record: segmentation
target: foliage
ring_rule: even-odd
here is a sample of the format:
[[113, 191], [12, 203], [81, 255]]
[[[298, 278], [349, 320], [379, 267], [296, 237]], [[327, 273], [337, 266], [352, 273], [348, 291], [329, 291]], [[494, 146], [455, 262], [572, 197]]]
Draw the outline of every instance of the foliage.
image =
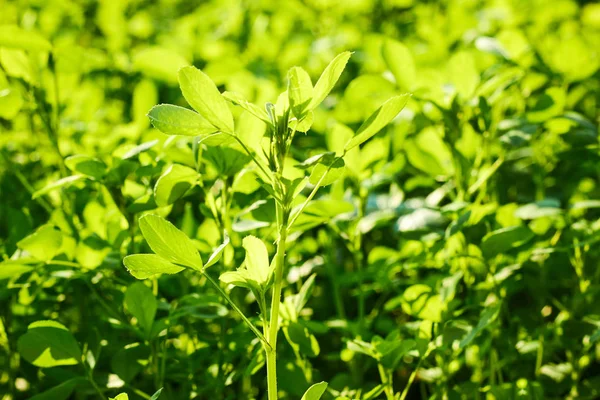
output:
[[598, 138], [600, 86], [600, 7], [593, 2], [524, 0], [420, 2], [410, 0], [308, 1], [127, 1], [123, 0], [31, 2], [0, 2], [0, 371], [0, 400], [133, 399], [463, 399], [594, 399], [600, 397], [600, 158]]

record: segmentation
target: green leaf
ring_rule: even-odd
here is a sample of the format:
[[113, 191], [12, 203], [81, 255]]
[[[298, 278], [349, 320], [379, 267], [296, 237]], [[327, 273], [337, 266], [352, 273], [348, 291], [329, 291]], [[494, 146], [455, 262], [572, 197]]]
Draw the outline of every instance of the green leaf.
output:
[[107, 172], [107, 168], [105, 164], [100, 160], [96, 158], [84, 155], [73, 155], [65, 159], [65, 164], [71, 171], [85, 175], [89, 176], [98, 180], [103, 178]]
[[161, 104], [155, 106], [148, 112], [148, 116], [153, 126], [164, 134], [171, 135], [196, 136], [203, 136], [212, 134], [219, 131], [199, 114], [189, 109], [169, 104]]
[[22, 263], [20, 260], [9, 260], [11, 259], [0, 262], [0, 280], [7, 279], [15, 279], [27, 272], [31, 271], [34, 268]]
[[346, 152], [368, 140], [393, 120], [404, 107], [410, 97], [409, 93], [391, 98], [378, 108], [360, 127], [354, 137], [347, 142], [344, 148], [345, 152]]
[[152, 327], [157, 311], [158, 303], [153, 294], [151, 289], [141, 282], [136, 282], [129, 286], [125, 294], [124, 302], [127, 309], [138, 321], [138, 323], [142, 330], [146, 335], [147, 338], [151, 331]]
[[309, 105], [313, 97], [313, 88], [310, 76], [305, 70], [300, 67], [292, 67], [288, 73], [288, 89], [289, 103], [293, 113], [299, 120], [302, 119], [308, 110]]
[[482, 238], [481, 250], [486, 258], [490, 258], [524, 244], [530, 240], [535, 236], [533, 232], [524, 226], [516, 226], [501, 229], [491, 232]]
[[142, 143], [136, 146], [134, 146], [124, 153], [121, 158], [124, 160], [127, 160], [135, 157], [142, 153], [147, 151], [153, 147], [159, 142], [157, 138], [154, 140]]
[[151, 400], [158, 400], [158, 399], [160, 396], [162, 392], [163, 388], [161, 388], [153, 394], [150, 399]]
[[319, 400], [326, 390], [328, 385], [326, 382], [321, 382], [311, 386], [303, 395], [301, 400]]
[[204, 150], [203, 154], [203, 158], [211, 162], [221, 177], [222, 176], [234, 176], [240, 172], [243, 168], [251, 159], [248, 155], [230, 147], [220, 146], [213, 146], [215, 147], [210, 147]]
[[25, 250], [38, 260], [45, 261], [51, 260], [59, 251], [62, 245], [63, 237], [61, 232], [52, 225], [44, 225], [37, 230], [37, 231], [18, 242], [17, 245], [20, 249]]
[[340, 157], [335, 160], [332, 164], [327, 164], [320, 162], [316, 164], [310, 176], [309, 181], [312, 185], [316, 185], [320, 180], [320, 186], [326, 186], [331, 184], [335, 182], [343, 173], [345, 169], [345, 164], [344, 159]]
[[517, 209], [514, 214], [515, 217], [525, 220], [531, 220], [539, 218], [559, 215], [563, 212], [560, 208], [560, 201], [553, 199], [546, 199], [534, 203], [530, 203], [522, 206]]
[[172, 204], [179, 199], [184, 196], [187, 191], [196, 184], [199, 175], [194, 169], [178, 164], [172, 164], [159, 178], [154, 187], [154, 193], [155, 201], [158, 206], [163, 207]]
[[268, 250], [262, 240], [254, 236], [246, 236], [243, 240], [243, 246], [246, 252], [245, 265], [250, 277], [261, 285], [265, 285], [268, 282], [270, 274], [270, 267], [268, 254]]
[[221, 95], [235, 105], [239, 106], [267, 124], [271, 125], [271, 121], [267, 114], [265, 110], [252, 103], [248, 102], [243, 96], [237, 93], [225, 91]]
[[127, 393], [120, 393], [114, 398], [110, 398], [110, 400], [129, 400]]
[[400, 304], [403, 311], [408, 314], [414, 317], [435, 322], [441, 322], [443, 304], [439, 295], [433, 293], [432, 287], [422, 284], [416, 284], [407, 288], [401, 296], [389, 300], [384, 306], [386, 310], [393, 310]]
[[416, 78], [416, 69], [413, 57], [409, 49], [405, 45], [398, 41], [391, 39], [387, 39], [383, 45], [382, 50], [382, 55], [388, 67], [394, 76], [398, 87], [405, 90], [412, 90], [415, 88]]
[[234, 134], [234, 126], [233, 117], [228, 107], [227, 103], [211, 79], [202, 71], [192, 66], [182, 68], [179, 72], [179, 83], [183, 94], [188, 103], [216, 128], [225, 133]]
[[475, 338], [478, 335], [488, 326], [495, 321], [499, 314], [500, 310], [500, 304], [485, 308], [483, 312], [482, 312], [477, 326], [472, 329], [460, 342], [459, 347], [461, 349], [469, 345]]
[[183, 232], [176, 228], [173, 224], [161, 217], [150, 214], [140, 218], [139, 223], [143, 235], [151, 249], [158, 255], [170, 262], [179, 266], [185, 266], [196, 270], [201, 271], [203, 267], [202, 260], [193, 242]]
[[307, 328], [300, 323], [291, 321], [288, 326], [284, 328], [286, 336], [291, 345], [296, 347], [298, 352], [303, 355], [309, 357], [317, 357], [320, 352], [320, 347], [315, 336], [309, 332]]
[[65, 326], [57, 322], [48, 320], [37, 321], [29, 325], [27, 332], [20, 337], [17, 344], [18, 350], [21, 356], [26, 360], [36, 366], [46, 368], [64, 365], [75, 365], [81, 362], [81, 351], [77, 342], [73, 336]]
[[120, 379], [126, 382], [130, 382], [144, 369], [144, 365], [150, 357], [151, 351], [149, 346], [139, 343], [131, 343], [117, 351], [111, 359], [110, 364], [112, 371], [118, 375]]
[[225, 237], [223, 243], [216, 248], [210, 256], [205, 265], [204, 264], [204, 269], [205, 269], [217, 263], [220, 259], [226, 246], [230, 243], [230, 239], [228, 235], [225, 232]]
[[333, 59], [325, 69], [315, 85], [312, 99], [308, 107], [309, 111], [315, 109], [327, 96], [333, 88], [344, 70], [347, 63], [352, 54], [353, 53], [347, 51], [340, 54]]
[[71, 395], [78, 385], [88, 384], [88, 379], [81, 377], [77, 377], [65, 381], [56, 386], [52, 388], [29, 398], [29, 400], [67, 400]]
[[33, 193], [32, 199], [35, 199], [52, 191], [63, 187], [67, 187], [72, 185], [78, 181], [86, 179], [86, 177], [82, 175], [72, 175], [74, 176], [69, 176], [58, 180], [47, 185], [41, 189]]
[[50, 42], [38, 33], [22, 29], [16, 25], [0, 25], [0, 47], [16, 48], [17, 49], [39, 51], [49, 51], [53, 48]]
[[136, 53], [133, 57], [133, 69], [151, 78], [162, 80], [171, 83], [177, 83], [177, 71], [183, 67], [190, 64], [188, 60], [172, 49], [154, 46], [142, 50]]

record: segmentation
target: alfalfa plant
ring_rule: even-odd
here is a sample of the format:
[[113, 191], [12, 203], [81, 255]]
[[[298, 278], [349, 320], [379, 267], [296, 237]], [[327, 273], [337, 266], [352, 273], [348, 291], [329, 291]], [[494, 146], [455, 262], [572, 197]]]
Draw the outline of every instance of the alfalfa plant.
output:
[[[299, 177], [291, 177], [285, 173], [292, 160], [290, 153], [295, 135], [309, 130], [312, 124], [315, 110], [331, 91], [345, 68], [352, 53], [344, 52], [335, 57], [325, 69], [314, 86], [308, 73], [298, 66], [289, 69], [287, 90], [280, 94], [275, 104], [267, 103], [264, 109], [247, 101], [240, 95], [227, 92], [221, 94], [211, 79], [202, 71], [192, 66], [181, 68], [178, 77], [183, 96], [195, 111], [169, 104], [157, 105], [150, 110], [149, 116], [154, 126], [165, 134], [193, 136], [196, 151], [202, 146], [234, 146], [246, 153], [254, 164], [259, 181], [276, 205], [276, 251], [271, 261], [264, 240], [250, 235], [241, 241], [246, 255], [244, 263], [235, 271], [227, 271], [220, 275], [221, 283], [246, 288], [252, 292], [261, 310], [262, 331], [250, 321], [219, 284], [208, 272], [208, 268], [219, 260], [228, 241], [224, 242], [205, 264], [191, 239], [169, 222], [156, 215], [143, 215], [139, 221], [141, 232], [155, 254], [136, 254], [125, 257], [124, 264], [135, 278], [144, 279], [165, 273], [172, 274], [187, 268], [204, 274], [206, 278], [230, 304], [252, 331], [262, 342], [266, 360], [268, 400], [278, 399], [276, 370], [278, 333], [281, 327], [282, 295], [288, 234], [310, 227], [299, 219], [321, 188], [332, 183], [342, 175], [345, 167], [344, 157], [348, 151], [368, 140], [394, 119], [406, 104], [409, 95], [392, 97], [379, 107], [359, 128], [340, 153], [328, 152], [311, 157], [296, 165], [295, 169], [307, 171]], [[244, 136], [237, 132], [229, 102], [240, 107], [265, 123], [267, 127], [265, 136], [258, 146], [250, 146]], [[310, 387], [303, 398], [319, 399], [328, 385], [323, 382]], [[305, 199], [300, 195], [304, 190], [308, 193]]]

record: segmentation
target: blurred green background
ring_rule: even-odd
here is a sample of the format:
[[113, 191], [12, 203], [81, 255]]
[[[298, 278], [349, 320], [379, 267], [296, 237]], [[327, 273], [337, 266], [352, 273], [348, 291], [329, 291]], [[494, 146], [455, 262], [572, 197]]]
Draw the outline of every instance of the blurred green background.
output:
[[[81, 341], [105, 349], [95, 372], [110, 397], [127, 390], [133, 400], [159, 389], [146, 349], [132, 356], [122, 351], [137, 338], [114, 321], [109, 308], [123, 315], [123, 294], [133, 281], [120, 263], [134, 242], [142, 245], [135, 226], [136, 216], [146, 208], [156, 179], [169, 164], [194, 165], [190, 139], [167, 136], [152, 128], [146, 114], [156, 103], [186, 105], [177, 83], [177, 69], [191, 63], [206, 72], [222, 90], [237, 92], [261, 107], [286, 89], [288, 68], [302, 65], [314, 80], [336, 55], [347, 50], [355, 52], [334, 91], [316, 112], [312, 130], [296, 139], [294, 158], [299, 162], [312, 155], [339, 148], [340, 142], [391, 95], [409, 92], [414, 96], [391, 127], [348, 157], [347, 177], [328, 196], [364, 204], [365, 214], [342, 226], [318, 226], [299, 238], [291, 252], [291, 288], [307, 269], [319, 273], [306, 328], [319, 340], [321, 350], [307, 358], [284, 349], [280, 385], [285, 399], [299, 398], [312, 379], [330, 381], [330, 397], [366, 398], [379, 381], [377, 361], [351, 343], [357, 339], [373, 344], [383, 337], [415, 338], [438, 343], [439, 349], [421, 365], [411, 355], [393, 368], [399, 393], [413, 370], [421, 368], [408, 398], [555, 398], [600, 398], [600, 213], [600, 156], [598, 142], [600, 87], [600, 3], [564, 0], [484, 0], [422, 1], [401, 0], [245, 1], [0, 0], [0, 255], [0, 399], [28, 399], [78, 376], [66, 368], [38, 369], [18, 356], [17, 341], [33, 320], [58, 319]], [[211, 399], [265, 398], [262, 360], [243, 328], [222, 317], [219, 307], [213, 314], [179, 324], [171, 343], [163, 346], [168, 358], [162, 399]], [[160, 211], [197, 240], [204, 254], [219, 243], [218, 231], [202, 208], [205, 198], [197, 192]], [[78, 266], [74, 270], [40, 269], [32, 272], [18, 243], [47, 222], [63, 232], [57, 260]], [[96, 157], [112, 171], [106, 181], [74, 181], [32, 199], [32, 193], [75, 173], [64, 159], [75, 154]], [[197, 278], [161, 278], [158, 293], [163, 305], [201, 291], [207, 303], [221, 301], [212, 293], [204, 293]], [[358, 272], [347, 247], [346, 227], [360, 224], [365, 271]], [[34, 399], [86, 399], [95, 396], [90, 387], [75, 381], [62, 392]], [[412, 311], [405, 294], [423, 291], [437, 295], [430, 313]], [[365, 293], [370, 328], [362, 333], [354, 327], [358, 292]], [[158, 144], [130, 165], [123, 161], [128, 151], [156, 139]], [[260, 197], [254, 188], [240, 195], [236, 216]], [[250, 132], [262, 129], [249, 117], [236, 111], [237, 125]], [[209, 167], [204, 175], [209, 188], [219, 177], [218, 168]], [[125, 359], [136, 359], [129, 373], [118, 366]], [[228, 338], [228, 347], [210, 336], [215, 333]], [[485, 314], [486, 305], [501, 303], [493, 314]], [[336, 305], [330, 294], [334, 287], [342, 293]], [[459, 346], [469, 331], [480, 335]]]

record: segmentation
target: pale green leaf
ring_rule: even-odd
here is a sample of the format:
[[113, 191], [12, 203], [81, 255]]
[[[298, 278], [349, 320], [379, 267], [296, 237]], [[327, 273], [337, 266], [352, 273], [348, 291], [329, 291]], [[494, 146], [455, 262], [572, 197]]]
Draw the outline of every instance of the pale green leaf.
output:
[[192, 66], [188, 66], [181, 69], [178, 74], [180, 87], [185, 98], [190, 105], [207, 120], [222, 132], [234, 134], [234, 126], [233, 117], [224, 98], [219, 91], [211, 79], [202, 71]]
[[289, 103], [293, 113], [300, 120], [306, 113], [313, 96], [313, 88], [310, 76], [305, 70], [300, 67], [292, 67], [288, 73], [288, 89]]
[[186, 108], [168, 104], [161, 104], [155, 106], [148, 112], [148, 116], [153, 126], [165, 134], [170, 135], [199, 136], [203, 136], [212, 134], [219, 131], [199, 114]]
[[230, 240], [229, 236], [225, 233], [225, 237], [223, 243], [216, 248], [212, 253], [204, 266], [204, 270], [205, 269], [217, 263], [221, 258], [225, 248], [230, 242]]
[[37, 33], [23, 29], [16, 25], [0, 25], [0, 47], [14, 48], [23, 50], [44, 51], [50, 51], [52, 47], [51, 43], [41, 35]]
[[203, 267], [202, 260], [192, 240], [188, 237], [171, 223], [160, 216], [150, 214], [142, 217], [139, 221], [140, 228], [144, 237], [150, 247], [155, 253], [171, 263], [181, 266], [185, 266], [200, 271]]
[[81, 180], [87, 179], [85, 175], [74, 175], [73, 176], [69, 176], [58, 180], [47, 185], [41, 189], [33, 193], [32, 199], [35, 199], [52, 191], [64, 187], [68, 187]]
[[411, 96], [408, 94], [404, 94], [390, 99], [380, 106], [360, 127], [354, 137], [347, 142], [344, 148], [346, 152], [368, 140], [393, 120], [404, 107]]
[[314, 87], [313, 97], [308, 107], [311, 110], [315, 109], [327, 96], [333, 88], [344, 70], [348, 61], [352, 54], [353, 53], [347, 51], [340, 54], [333, 59], [325, 69], [318, 80]]
[[239, 106], [267, 124], [271, 124], [271, 121], [268, 116], [265, 110], [252, 103], [248, 102], [243, 96], [237, 93], [226, 91], [221, 95], [235, 105]]
[[17, 245], [20, 249], [25, 250], [38, 260], [45, 261], [49, 261], [57, 254], [61, 247], [63, 239], [61, 231], [60, 231], [51, 225], [44, 225], [37, 230], [37, 231], [18, 242]]
[[158, 206], [163, 207], [172, 204], [183, 196], [191, 187], [195, 185], [199, 175], [195, 170], [189, 167], [177, 164], [173, 164], [160, 176], [155, 185], [154, 192], [155, 201]]
[[327, 388], [328, 384], [325, 382], [321, 382], [311, 386], [303, 395], [301, 400], [319, 400], [325, 392]]
[[385, 41], [382, 50], [382, 55], [388, 67], [394, 76], [398, 87], [405, 90], [413, 90], [416, 82], [416, 69], [413, 57], [409, 49], [405, 45], [398, 41], [391, 39]]
[[257, 282], [264, 285], [268, 282], [270, 269], [269, 264], [268, 250], [262, 240], [254, 236], [246, 236], [243, 240], [243, 246], [246, 251], [245, 265], [250, 276]]
[[73, 155], [65, 159], [65, 164], [71, 171], [85, 175], [89, 176], [96, 179], [101, 179], [107, 172], [107, 168], [105, 164], [100, 160], [96, 158], [85, 155]]
[[161, 274], [174, 274], [183, 270], [185, 268], [172, 264], [161, 257], [155, 254], [137, 254], [126, 256], [123, 261], [124, 265], [133, 276], [138, 279], [145, 279], [158, 276]]

